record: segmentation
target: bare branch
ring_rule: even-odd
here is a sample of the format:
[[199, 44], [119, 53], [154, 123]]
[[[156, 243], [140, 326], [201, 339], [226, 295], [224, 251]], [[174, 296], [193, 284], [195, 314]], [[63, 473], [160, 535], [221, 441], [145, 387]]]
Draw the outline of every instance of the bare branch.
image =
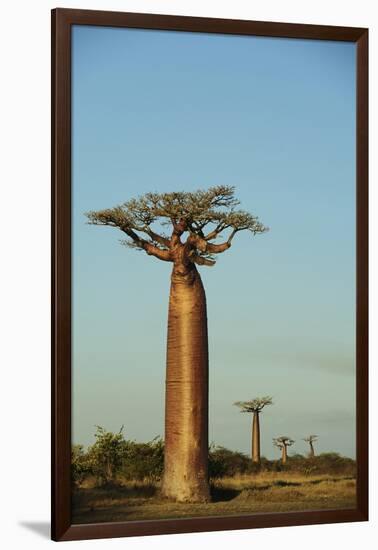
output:
[[[164, 250], [156, 246], [152, 243], [140, 237], [134, 230], [136, 225], [133, 221], [132, 217], [125, 212], [119, 207], [116, 208], [95, 212], [88, 213], [89, 223], [95, 225], [107, 225], [113, 227], [117, 227], [132, 239], [133, 247], [143, 250], [149, 255], [151, 255], [164, 261], [172, 261], [171, 255], [169, 250]], [[140, 230], [139, 226], [137, 226], [137, 230]], [[129, 245], [129, 241], [125, 243]]]
[[191, 233], [186, 242], [190, 242], [202, 253], [214, 254], [221, 253], [228, 249], [232, 245], [228, 241], [224, 243], [216, 244], [210, 243], [204, 238], [195, 233]]
[[205, 236], [205, 240], [209, 241], [210, 240], [215, 239], [223, 230], [227, 229], [227, 226], [222, 222], [220, 222], [215, 228], [215, 229]]
[[161, 260], [166, 261], [173, 261], [172, 258], [170, 251], [166, 250], [163, 250], [147, 242], [146, 241], [143, 245], [144, 250], [146, 251], [148, 255], [151, 255]]
[[152, 239], [163, 246], [169, 248], [171, 243], [170, 239], [156, 233], [149, 228], [145, 228], [144, 230], [151, 238]]
[[207, 251], [211, 253], [217, 253], [215, 254], [221, 253], [230, 248], [231, 244], [229, 241], [223, 243], [217, 244], [208, 243], [206, 248], [206, 252]]
[[164, 250], [160, 248], [139, 237], [134, 231], [129, 228], [123, 228], [122, 230], [131, 238], [132, 238], [134, 242], [139, 248], [144, 250], [148, 255], [151, 255], [161, 260], [166, 261], [172, 261], [171, 254], [169, 250]]
[[213, 260], [207, 259], [201, 256], [197, 255], [195, 255], [193, 259], [194, 262], [199, 265], [212, 267], [213, 266], [217, 263]]

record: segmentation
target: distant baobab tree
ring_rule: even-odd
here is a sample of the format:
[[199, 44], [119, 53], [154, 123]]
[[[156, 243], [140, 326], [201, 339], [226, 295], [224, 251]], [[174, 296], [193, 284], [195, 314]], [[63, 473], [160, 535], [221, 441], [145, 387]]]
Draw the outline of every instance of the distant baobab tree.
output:
[[[234, 187], [218, 186], [193, 192], [149, 193], [113, 208], [87, 213], [90, 224], [119, 228], [127, 237], [125, 246], [146, 252], [150, 256], [173, 264], [171, 280], [168, 321], [165, 416], [165, 464], [162, 491], [165, 496], [180, 501], [200, 502], [209, 500], [208, 464], [208, 340], [205, 290], [196, 266], [214, 266], [216, 255], [229, 249], [236, 234], [241, 231], [249, 231], [254, 235], [265, 232], [267, 228], [253, 214], [235, 208], [240, 204], [234, 195]], [[169, 235], [163, 235], [157, 225], [169, 227]], [[217, 243], [216, 239], [227, 232], [223, 242]]]
[[314, 457], [315, 455], [315, 453], [313, 444], [316, 440], [317, 442], [318, 436], [316, 435], [310, 435], [302, 439], [306, 442], [309, 443], [310, 449], [309, 453], [309, 457]]
[[261, 460], [260, 451], [260, 424], [259, 417], [260, 413], [265, 406], [273, 404], [272, 397], [267, 396], [260, 398], [255, 398], [250, 401], [240, 401], [233, 403], [240, 408], [242, 413], [253, 413], [252, 427], [251, 448], [251, 453], [252, 461], [259, 464]]
[[282, 454], [281, 455], [281, 459], [283, 465], [287, 462], [287, 448], [295, 443], [295, 441], [289, 437], [287, 436], [281, 436], [273, 439], [273, 444], [281, 450]]

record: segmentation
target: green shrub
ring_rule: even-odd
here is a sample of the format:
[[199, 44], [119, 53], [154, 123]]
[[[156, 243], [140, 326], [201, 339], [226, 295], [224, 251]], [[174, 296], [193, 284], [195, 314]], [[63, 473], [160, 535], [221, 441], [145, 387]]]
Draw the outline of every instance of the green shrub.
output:
[[[85, 451], [82, 445], [76, 445], [72, 446], [71, 461], [72, 482], [78, 486], [89, 476], [95, 476], [98, 485], [103, 485], [115, 483], [120, 479], [142, 481], [147, 479], [153, 482], [161, 480], [164, 468], [164, 441], [159, 437], [145, 443], [140, 443], [124, 439], [123, 428], [117, 433], [108, 432], [101, 427], [97, 427], [95, 443]], [[325, 474], [332, 475], [356, 476], [356, 462], [352, 459], [341, 456], [337, 453], [323, 453], [313, 457], [307, 457], [297, 454], [288, 457], [287, 462], [284, 466], [280, 460], [270, 460], [262, 456], [260, 464], [255, 464], [246, 454], [212, 444], [209, 448], [209, 477], [214, 478], [230, 477], [240, 474], [254, 474], [263, 471], [270, 472], [289, 472], [301, 474], [308, 476]]]
[[221, 446], [211, 445], [209, 451], [209, 476], [215, 478], [230, 476], [237, 474], [247, 473], [251, 465], [251, 461], [244, 453], [232, 451]]
[[333, 474], [349, 475], [352, 476], [356, 474], [356, 464], [354, 460], [350, 458], [341, 456], [339, 453], [332, 452], [330, 453], [324, 453], [311, 457], [307, 457], [297, 454], [289, 457], [287, 462], [283, 468], [287, 471], [302, 473], [306, 475]]
[[97, 485], [105, 485], [115, 483], [117, 475], [121, 468], [126, 452], [126, 442], [123, 433], [123, 425], [118, 433], [109, 432], [98, 425], [95, 435], [96, 440], [94, 444], [88, 449], [87, 454], [88, 459], [91, 469], [97, 480]]
[[146, 443], [139, 443], [132, 441], [126, 441], [126, 449], [120, 473], [123, 478], [129, 480], [142, 480], [144, 479], [159, 480], [162, 475], [164, 467], [164, 441], [160, 438], [156, 438], [151, 441]]
[[79, 485], [83, 482], [86, 477], [92, 473], [91, 465], [87, 454], [84, 450], [83, 445], [73, 445], [71, 451], [71, 480], [74, 485]]

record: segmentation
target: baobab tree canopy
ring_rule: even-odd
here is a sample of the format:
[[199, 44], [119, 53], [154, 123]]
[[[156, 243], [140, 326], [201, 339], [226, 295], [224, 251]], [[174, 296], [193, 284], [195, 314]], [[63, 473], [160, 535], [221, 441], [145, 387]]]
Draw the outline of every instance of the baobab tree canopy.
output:
[[273, 439], [273, 444], [279, 448], [282, 449], [282, 447], [285, 447], [293, 445], [295, 442], [294, 440], [287, 436], [281, 436]]
[[[218, 186], [193, 192], [148, 193], [138, 198], [130, 200], [116, 207], [87, 213], [90, 224], [117, 227], [129, 237], [122, 243], [127, 246], [141, 250], [161, 260], [174, 262], [177, 258], [177, 245], [185, 245], [185, 259], [200, 265], [211, 266], [215, 264], [214, 254], [223, 252], [229, 248], [236, 233], [246, 229], [255, 235], [268, 230], [255, 216], [238, 208], [239, 202], [234, 195], [234, 186]], [[215, 245], [213, 241], [226, 232], [228, 236], [224, 242]], [[170, 227], [170, 236], [165, 235], [162, 230], [166, 225]], [[185, 233], [189, 234], [183, 244], [180, 238]]]
[[311, 443], [315, 442], [318, 438], [318, 436], [316, 435], [310, 435], [302, 439], [306, 442]]
[[255, 398], [250, 401], [238, 401], [233, 404], [237, 406], [242, 410], [240, 412], [252, 413], [259, 412], [267, 405], [272, 405], [273, 403], [272, 397], [268, 396], [260, 398]]

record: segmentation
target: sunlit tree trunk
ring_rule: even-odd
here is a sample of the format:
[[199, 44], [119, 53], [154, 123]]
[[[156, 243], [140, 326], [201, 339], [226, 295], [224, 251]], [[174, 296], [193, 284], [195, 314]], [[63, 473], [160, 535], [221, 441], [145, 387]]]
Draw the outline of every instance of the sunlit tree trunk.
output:
[[252, 461], [255, 463], [260, 463], [260, 433], [259, 412], [257, 411], [253, 412], [252, 433]]
[[165, 496], [180, 501], [203, 502], [209, 500], [208, 467], [208, 347], [206, 301], [205, 294], [200, 276], [193, 264], [189, 271], [183, 268], [183, 274], [180, 274], [180, 269], [174, 269], [171, 280], [168, 323], [165, 415], [165, 464], [162, 491]]
[[282, 464], [286, 464], [287, 460], [287, 449], [286, 445], [283, 445], [282, 450]]

